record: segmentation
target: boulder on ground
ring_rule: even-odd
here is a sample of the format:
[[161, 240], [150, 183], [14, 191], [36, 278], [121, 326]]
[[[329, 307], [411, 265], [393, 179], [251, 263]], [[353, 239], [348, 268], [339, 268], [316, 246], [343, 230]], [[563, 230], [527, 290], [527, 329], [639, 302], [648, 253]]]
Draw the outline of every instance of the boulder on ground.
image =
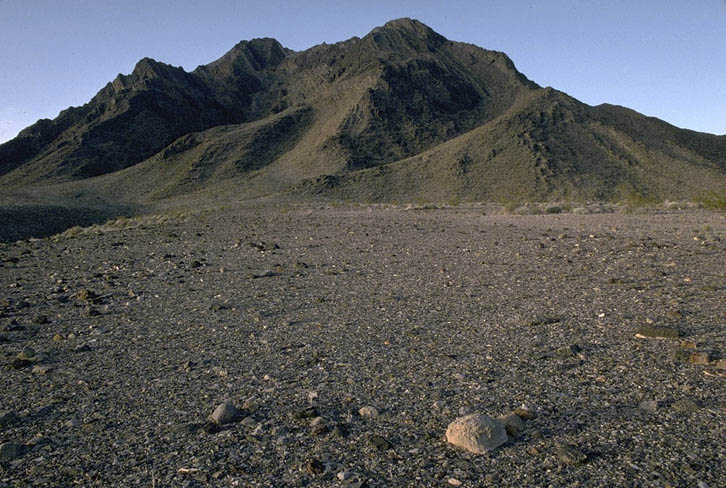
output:
[[504, 424], [500, 421], [483, 414], [474, 413], [458, 418], [449, 424], [446, 433], [446, 437], [448, 442], [454, 445], [468, 450], [476, 454], [482, 454], [493, 450], [507, 442], [508, 438], [507, 432]]

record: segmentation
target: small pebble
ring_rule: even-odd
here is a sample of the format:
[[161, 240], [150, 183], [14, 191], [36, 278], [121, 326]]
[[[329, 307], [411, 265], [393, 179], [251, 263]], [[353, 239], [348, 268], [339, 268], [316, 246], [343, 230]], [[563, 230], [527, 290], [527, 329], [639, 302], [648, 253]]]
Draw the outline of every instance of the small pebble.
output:
[[31, 371], [34, 374], [43, 375], [51, 371], [52, 371], [52, 367], [48, 365], [34, 365]]
[[379, 414], [378, 410], [374, 407], [370, 406], [365, 406], [359, 409], [359, 415], [362, 417], [366, 417], [373, 418], [378, 416]]
[[21, 352], [17, 355], [17, 358], [21, 360], [31, 360], [35, 358], [36, 352], [30, 347], [24, 347]]

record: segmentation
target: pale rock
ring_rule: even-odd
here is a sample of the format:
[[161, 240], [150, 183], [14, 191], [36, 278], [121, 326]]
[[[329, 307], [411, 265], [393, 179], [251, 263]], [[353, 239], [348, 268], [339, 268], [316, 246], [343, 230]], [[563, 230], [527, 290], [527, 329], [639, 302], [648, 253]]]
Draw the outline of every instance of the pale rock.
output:
[[449, 424], [446, 433], [446, 437], [448, 442], [454, 445], [465, 449], [476, 454], [481, 454], [493, 450], [507, 442], [508, 438], [507, 432], [504, 424], [500, 421], [483, 414], [475, 413], [458, 418]]
[[359, 415], [362, 417], [366, 417], [373, 418], [378, 416], [379, 414], [378, 410], [374, 407], [370, 406], [364, 406], [359, 409]]

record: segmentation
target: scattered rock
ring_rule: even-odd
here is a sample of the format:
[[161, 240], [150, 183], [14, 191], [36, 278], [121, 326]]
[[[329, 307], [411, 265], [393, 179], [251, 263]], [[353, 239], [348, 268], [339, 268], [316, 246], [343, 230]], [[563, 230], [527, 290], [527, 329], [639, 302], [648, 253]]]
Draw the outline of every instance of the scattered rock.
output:
[[726, 359], [721, 359], [715, 362], [715, 368], [721, 370], [726, 370]]
[[92, 349], [91, 348], [88, 344], [79, 344], [74, 348], [74, 352], [77, 353], [88, 352]]
[[678, 339], [680, 336], [680, 332], [674, 328], [661, 326], [656, 326], [646, 325], [637, 330], [635, 337], [640, 338], [672, 339]]
[[481, 454], [493, 450], [507, 442], [508, 438], [506, 429], [503, 423], [486, 415], [477, 413], [458, 418], [449, 424], [446, 433], [446, 437], [448, 442], [454, 445], [468, 450], [476, 454]]
[[193, 479], [202, 483], [206, 483], [208, 480], [207, 474], [200, 469], [196, 468], [179, 468], [177, 473], [193, 478]]
[[388, 450], [388, 449], [392, 448], [392, 444], [388, 440], [383, 437], [379, 435], [372, 435], [369, 439], [369, 443], [374, 447], [380, 451]]
[[250, 246], [262, 252], [276, 250], [281, 248], [275, 243], [270, 244], [263, 242], [251, 242]]
[[16, 357], [20, 360], [28, 361], [32, 361], [35, 359], [36, 353], [31, 347], [24, 347], [21, 352]]
[[374, 407], [370, 406], [365, 406], [360, 408], [358, 413], [362, 417], [376, 418], [379, 414], [378, 410]]
[[38, 365], [34, 365], [31, 371], [34, 374], [43, 375], [49, 373], [53, 369], [50, 365], [36, 364]]
[[52, 341], [54, 342], [58, 342], [63, 340], [64, 339], [62, 335], [58, 333], [57, 333], [53, 336]]
[[453, 478], [449, 478], [447, 481], [450, 485], [458, 487], [463, 485], [461, 481], [457, 479], [452, 477]]
[[352, 476], [352, 474], [348, 471], [339, 471], [336, 476], [338, 480], [343, 481], [345, 481], [351, 478]]
[[524, 429], [524, 423], [521, 417], [514, 413], [511, 413], [506, 415], [498, 417], [497, 419], [504, 424], [506, 432], [510, 439], [515, 439], [519, 438], [522, 434]]
[[564, 465], [578, 465], [584, 463], [587, 459], [587, 455], [575, 446], [573, 445], [568, 444], [556, 446], [555, 453], [558, 462]]
[[0, 445], [0, 461], [11, 461], [20, 457], [26, 452], [27, 448], [25, 445], [14, 442], [6, 442]]
[[239, 415], [239, 410], [235, 406], [230, 403], [225, 402], [219, 405], [210, 416], [210, 419], [218, 425], [222, 425], [234, 422]]
[[522, 405], [511, 412], [515, 414], [519, 417], [524, 420], [531, 420], [536, 418], [536, 413], [530, 408], [526, 405]]
[[566, 359], [576, 357], [581, 350], [579, 346], [575, 345], [569, 345], [558, 348], [555, 352], [555, 356], [560, 359]]

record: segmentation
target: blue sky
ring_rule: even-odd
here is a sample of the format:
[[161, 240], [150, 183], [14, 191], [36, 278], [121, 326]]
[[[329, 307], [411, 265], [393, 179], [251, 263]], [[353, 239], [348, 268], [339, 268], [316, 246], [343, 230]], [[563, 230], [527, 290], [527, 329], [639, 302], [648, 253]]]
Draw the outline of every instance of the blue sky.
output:
[[189, 70], [218, 58], [240, 40], [272, 36], [291, 49], [302, 50], [325, 41], [329, 43], [364, 35], [373, 28], [397, 17], [416, 17], [447, 38], [505, 52], [525, 75], [543, 86], [552, 86], [592, 105], [605, 102], [623, 105], [681, 127], [719, 134], [726, 133], [726, 14], [726, 0], [651, 0], [453, 1], [307, 1], [285, 2], [276, 0], [254, 1], [209, 0], [205, 1], [0, 0], [0, 143], [40, 118], [52, 118], [69, 106], [82, 105], [119, 73], [129, 73], [140, 58], [147, 56]]

